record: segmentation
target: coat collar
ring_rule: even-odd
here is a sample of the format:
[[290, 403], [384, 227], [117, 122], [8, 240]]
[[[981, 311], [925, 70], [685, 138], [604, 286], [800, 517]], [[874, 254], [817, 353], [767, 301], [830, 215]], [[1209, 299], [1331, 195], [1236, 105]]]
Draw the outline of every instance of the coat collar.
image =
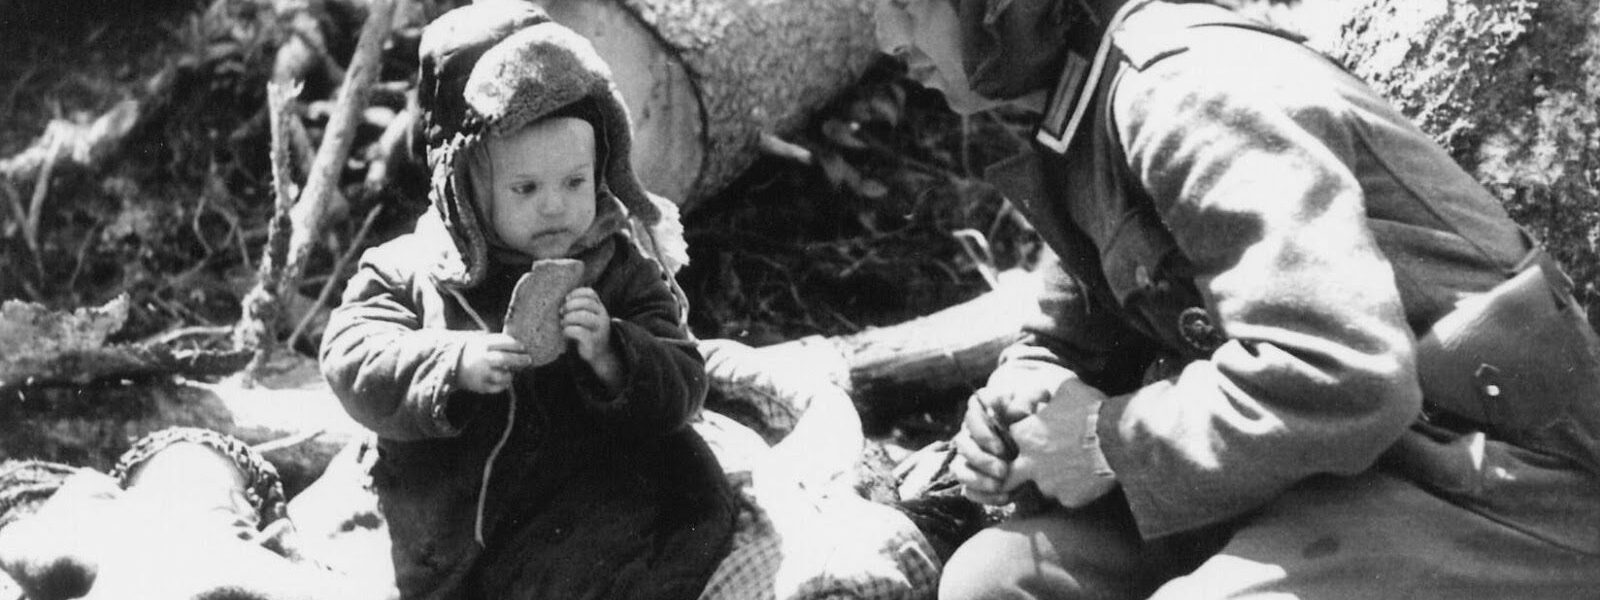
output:
[[1130, 67], [1141, 70], [1160, 60], [1186, 51], [1190, 46], [1188, 32], [1200, 27], [1223, 26], [1255, 30], [1300, 42], [1305, 41], [1305, 36], [1253, 20], [1223, 6], [1202, 2], [1176, 4], [1157, 0], [1130, 0], [1119, 9], [1109, 21], [1093, 58], [1089, 59], [1075, 53], [1069, 53], [1036, 134], [1036, 142], [1058, 154], [1065, 153], [1082, 125], [1088, 108], [1105, 80], [1102, 76], [1115, 49]]

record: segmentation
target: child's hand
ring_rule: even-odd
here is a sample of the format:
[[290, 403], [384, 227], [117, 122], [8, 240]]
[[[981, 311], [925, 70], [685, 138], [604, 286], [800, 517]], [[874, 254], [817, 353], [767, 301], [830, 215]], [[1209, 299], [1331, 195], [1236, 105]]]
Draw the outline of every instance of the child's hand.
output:
[[611, 331], [609, 314], [593, 288], [580, 287], [568, 294], [561, 310], [561, 322], [564, 337], [575, 342], [580, 357], [590, 364], [595, 373], [608, 388], [614, 390], [621, 386], [620, 366], [610, 343]]
[[485, 333], [470, 339], [465, 345], [457, 372], [456, 382], [459, 387], [478, 393], [498, 393], [510, 388], [515, 370], [530, 366], [532, 362], [520, 342], [508, 335]]

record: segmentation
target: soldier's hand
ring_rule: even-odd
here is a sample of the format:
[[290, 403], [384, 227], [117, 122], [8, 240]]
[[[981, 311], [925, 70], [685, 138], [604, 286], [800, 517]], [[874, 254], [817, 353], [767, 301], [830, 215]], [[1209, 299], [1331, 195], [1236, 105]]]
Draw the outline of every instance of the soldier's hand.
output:
[[993, 378], [986, 386], [975, 393], [974, 397], [989, 408], [1002, 426], [1007, 426], [1035, 413], [1041, 405], [1049, 401], [1060, 383], [1059, 378], [1040, 377], [1019, 373], [1013, 376]]
[[1043, 494], [1054, 498], [1067, 508], [1081, 507], [1108, 493], [1114, 488], [1116, 480], [1099, 445], [1097, 432], [1098, 412], [1106, 395], [1074, 378], [1064, 383], [1051, 402], [1041, 407], [1038, 412], [1011, 425], [1009, 430], [1018, 450], [1017, 458], [1011, 462], [1009, 476], [1003, 487], [1012, 488], [1030, 480], [1035, 482]]
[[1004, 440], [1005, 433], [997, 429], [993, 420], [985, 414], [985, 409], [980, 398], [975, 395], [968, 400], [968, 408], [960, 431], [953, 440], [957, 454], [951, 465], [952, 474], [962, 484], [964, 494], [970, 499], [980, 503], [998, 505], [1009, 502], [1009, 490], [1006, 485], [1011, 470], [1010, 464], [1014, 454]]

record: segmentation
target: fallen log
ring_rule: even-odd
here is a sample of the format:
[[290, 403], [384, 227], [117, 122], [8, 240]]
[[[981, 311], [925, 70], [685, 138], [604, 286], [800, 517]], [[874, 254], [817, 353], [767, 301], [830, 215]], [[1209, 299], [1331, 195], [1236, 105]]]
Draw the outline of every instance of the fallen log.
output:
[[299, 359], [274, 365], [277, 372], [251, 383], [234, 376], [212, 384], [172, 377], [86, 385], [9, 388], [0, 400], [0, 460], [35, 458], [107, 471], [132, 442], [148, 433], [173, 426], [200, 427], [222, 432], [264, 449], [263, 454], [277, 466], [289, 492], [301, 489], [321, 474], [331, 457], [352, 440], [367, 433], [346, 415], [311, 360]]
[[973, 390], [980, 386], [994, 368], [1000, 352], [1021, 337], [1023, 323], [1038, 312], [1035, 297], [1039, 286], [1036, 274], [1015, 268], [999, 274], [997, 289], [964, 303], [898, 325], [867, 329], [856, 334], [834, 337], [813, 336], [757, 349], [764, 359], [778, 364], [801, 362], [849, 392], [860, 406], [915, 401], [917, 397], [942, 394], [954, 390]]
[[81, 308], [70, 312], [50, 310], [39, 304], [13, 300], [0, 303], [0, 371], [0, 389], [40, 385], [88, 385], [102, 381], [179, 374], [193, 377], [220, 376], [235, 372], [249, 360], [249, 353], [230, 350], [212, 351], [182, 348], [159, 341], [123, 344], [107, 343], [107, 339], [123, 327], [128, 315], [128, 297], [121, 296], [99, 307]]
[[692, 209], [694, 204], [720, 190], [755, 159], [762, 133], [791, 133], [803, 125], [806, 117], [860, 77], [876, 55], [872, 21], [873, 0], [820, 0], [811, 2], [761, 3], [726, 0], [538, 0], [555, 19], [591, 39], [610, 66], [635, 122], [636, 142], [632, 160], [647, 188]]

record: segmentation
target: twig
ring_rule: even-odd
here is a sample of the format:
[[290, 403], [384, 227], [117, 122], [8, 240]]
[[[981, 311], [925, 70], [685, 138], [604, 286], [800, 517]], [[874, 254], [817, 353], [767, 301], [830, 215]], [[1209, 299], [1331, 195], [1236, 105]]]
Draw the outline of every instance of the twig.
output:
[[795, 163], [808, 166], [814, 164], [815, 160], [812, 152], [804, 147], [782, 139], [777, 136], [767, 132], [761, 132], [758, 141], [758, 149], [765, 154], [788, 160]]
[[967, 115], [960, 115], [959, 142], [960, 167], [963, 175], [969, 177], [973, 175], [970, 152], [972, 119]]
[[286, 449], [312, 440], [328, 432], [327, 428], [320, 428], [315, 430], [293, 434], [280, 439], [264, 442], [251, 447], [258, 453], [266, 453]]
[[33, 254], [36, 267], [41, 277], [44, 272], [43, 261], [38, 243], [38, 230], [42, 217], [44, 200], [48, 194], [49, 186], [62, 142], [58, 139], [50, 145], [48, 152], [35, 183], [25, 226], [23, 231], [25, 240]]
[[74, 267], [69, 276], [65, 287], [68, 289], [75, 289], [75, 285], [82, 272], [83, 267], [88, 251], [97, 238], [97, 234], [104, 228], [104, 222], [97, 222], [84, 237], [79, 246], [75, 254], [75, 260]]
[[[6, 95], [4, 101], [0, 103], [0, 114], [12, 114], [17, 99], [26, 86], [27, 81], [39, 72], [41, 66], [40, 62], [30, 62], [29, 66], [13, 81], [12, 88]], [[35, 56], [26, 60], [33, 61], [39, 57]]]
[[365, 186], [370, 190], [380, 189], [387, 185], [392, 168], [403, 161], [409, 149], [409, 136], [418, 119], [420, 108], [415, 102], [409, 102], [406, 108], [399, 113], [387, 126], [377, 141], [369, 146], [366, 155], [368, 162], [368, 170], [365, 180]]
[[974, 262], [980, 274], [991, 290], [999, 288], [998, 268], [986, 236], [974, 229], [965, 228], [952, 231], [951, 235], [955, 238], [966, 255]]
[[[206, 239], [201, 221], [210, 204], [210, 197], [204, 189], [198, 194], [197, 203], [189, 224], [196, 241], [203, 249], [208, 257], [215, 253], [215, 249]], [[214, 179], [216, 175], [215, 162], [210, 167], [211, 175]]]
[[35, 282], [23, 278], [20, 282], [25, 292], [28, 296], [30, 300], [37, 302], [43, 300], [43, 295]]
[[369, 88], [381, 69], [381, 50], [391, 31], [395, 9], [395, 0], [374, 0], [369, 6], [369, 15], [362, 29], [354, 55], [346, 72], [346, 78], [338, 94], [335, 106], [300, 201], [295, 205], [292, 213], [293, 234], [282, 280], [278, 282], [278, 292], [284, 294], [296, 287], [303, 273], [305, 264], [323, 227], [330, 198], [336, 191], [365, 105]]
[[232, 326], [224, 325], [220, 326], [190, 326], [171, 330], [141, 340], [138, 346], [167, 345], [179, 339], [194, 336], [207, 336], [218, 337], [228, 335], [232, 330]]
[[[312, 172], [317, 153], [313, 145], [308, 131], [300, 118], [290, 119], [288, 126], [289, 140], [298, 174], [304, 177], [309, 177]], [[335, 188], [328, 191], [329, 195], [326, 201], [326, 206], [323, 210], [323, 214], [333, 214], [338, 212], [349, 203], [339, 189]]]
[[268, 82], [267, 89], [271, 146], [269, 156], [273, 171], [273, 190], [276, 198], [274, 216], [268, 226], [268, 238], [259, 267], [257, 284], [242, 300], [242, 313], [235, 330], [235, 343], [237, 347], [254, 349], [254, 356], [244, 372], [247, 380], [258, 374], [270, 357], [276, 333], [276, 326], [281, 309], [279, 302], [281, 285], [293, 232], [291, 214], [297, 192], [293, 183], [289, 161], [288, 123], [296, 118], [290, 106], [299, 86], [287, 87], [276, 82]]
[[323, 286], [313, 307], [301, 319], [287, 340], [286, 346], [293, 347], [309, 326], [320, 307], [325, 306], [330, 299], [339, 282], [344, 280], [337, 275], [345, 271], [361, 250], [363, 242], [368, 235], [376, 220], [384, 212], [384, 204], [375, 206], [368, 214], [346, 252], [340, 257]]
[[288, 124], [288, 130], [290, 146], [297, 160], [298, 169], [302, 175], [310, 175], [315, 157], [315, 150], [311, 142], [309, 134], [305, 128], [304, 123], [299, 119], [291, 119]]
[[28, 220], [27, 209], [23, 204], [20, 191], [6, 178], [0, 176], [0, 192], [6, 196], [7, 202], [12, 211], [16, 223], [20, 226], [24, 225]]

